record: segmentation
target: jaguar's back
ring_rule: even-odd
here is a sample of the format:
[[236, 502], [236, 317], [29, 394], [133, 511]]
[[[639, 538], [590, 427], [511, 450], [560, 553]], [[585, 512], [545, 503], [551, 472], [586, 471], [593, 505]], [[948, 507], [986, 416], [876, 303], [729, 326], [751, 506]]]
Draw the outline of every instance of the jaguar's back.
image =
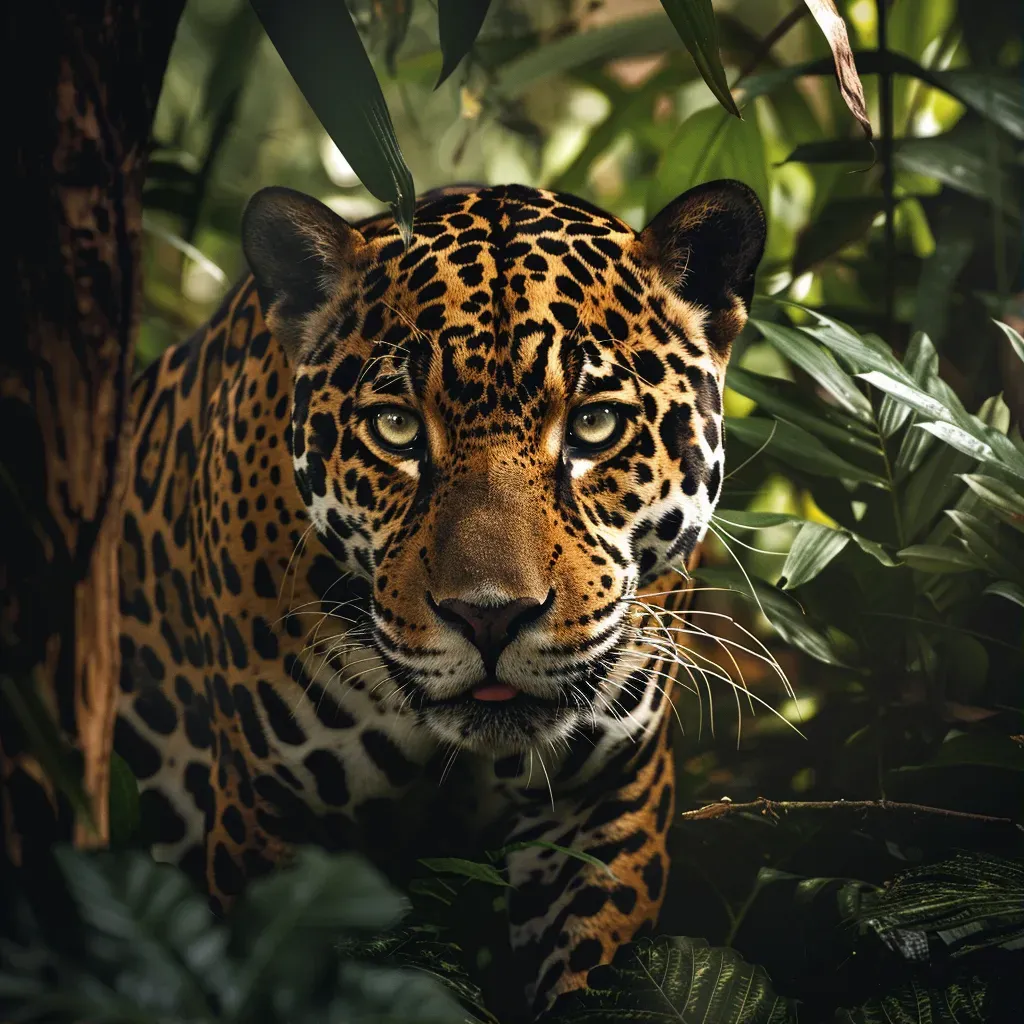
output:
[[243, 243], [254, 274], [235, 288], [206, 330], [154, 363], [135, 384], [135, 459], [125, 518], [123, 570], [124, 694], [115, 743], [141, 780], [144, 823], [162, 855], [185, 862], [221, 905], [298, 841], [422, 855], [433, 844], [469, 851], [489, 832], [503, 840], [542, 839], [588, 851], [613, 868], [610, 874], [544, 849], [524, 849], [510, 858], [510, 924], [536, 1009], [573, 986], [658, 913], [667, 867], [663, 840], [673, 805], [664, 634], [646, 631], [637, 591], [688, 558], [707, 526], [722, 480], [721, 388], [730, 343], [744, 322], [765, 235], [760, 206], [746, 187], [725, 181], [695, 189], [667, 207], [642, 234], [576, 198], [511, 185], [435, 196], [420, 206], [409, 248], [387, 218], [352, 227], [310, 198], [276, 188], [257, 194], [243, 223]]

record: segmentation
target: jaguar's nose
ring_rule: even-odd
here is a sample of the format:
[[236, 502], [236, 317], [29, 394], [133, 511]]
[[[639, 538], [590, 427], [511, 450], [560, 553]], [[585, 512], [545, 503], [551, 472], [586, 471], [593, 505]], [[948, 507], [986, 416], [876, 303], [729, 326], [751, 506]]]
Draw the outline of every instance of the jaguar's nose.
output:
[[552, 604], [554, 594], [552, 590], [543, 602], [531, 597], [516, 599], [502, 604], [490, 605], [473, 604], [459, 599], [446, 599], [436, 604], [428, 593], [428, 602], [436, 614], [444, 620], [456, 626], [477, 649], [482, 656], [485, 669], [489, 675], [493, 674], [499, 657], [504, 649], [509, 646], [523, 628], [543, 615]]

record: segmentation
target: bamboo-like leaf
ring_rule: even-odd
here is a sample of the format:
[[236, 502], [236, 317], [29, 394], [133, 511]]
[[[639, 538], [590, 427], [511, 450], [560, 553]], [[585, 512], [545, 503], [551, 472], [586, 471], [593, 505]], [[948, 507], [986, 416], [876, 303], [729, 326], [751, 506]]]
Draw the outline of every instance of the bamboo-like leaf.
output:
[[786, 590], [793, 589], [815, 578], [846, 546], [850, 539], [847, 533], [810, 521], [802, 526], [795, 537], [781, 571], [780, 587]]
[[839, 365], [830, 353], [801, 331], [762, 320], [751, 320], [753, 324], [769, 342], [788, 359], [807, 373], [823, 388], [831, 394], [850, 414], [863, 421], [868, 421], [872, 414], [870, 402], [858, 389], [855, 382]]
[[674, 937], [637, 942], [610, 964], [593, 969], [588, 978], [588, 988], [565, 996], [556, 1005], [550, 1017], [550, 1024], [627, 1024], [632, 1021], [650, 1024], [677, 1024], [681, 1021], [705, 1021], [717, 1024], [797, 1024], [796, 1007], [773, 991], [767, 971], [746, 963], [734, 949], [710, 947], [705, 940]]
[[732, 510], [719, 508], [713, 516], [714, 520], [721, 523], [731, 529], [764, 529], [786, 524], [804, 523], [807, 521], [800, 516], [784, 513], [757, 512], [742, 510]]
[[1001, 321], [994, 321], [997, 325], [1004, 333], [1015, 354], [1024, 362], [1024, 337], [1011, 326]]
[[[905, 367], [915, 381], [924, 386], [925, 382], [938, 372], [938, 355], [929, 337], [924, 332], [916, 332], [908, 346], [904, 362]], [[891, 395], [887, 394], [881, 405], [878, 417], [879, 429], [884, 437], [890, 437], [905, 424], [912, 411], [910, 407], [898, 401]]]
[[990, 476], [975, 474], [962, 474], [961, 478], [982, 501], [996, 512], [1000, 519], [1024, 533], [1024, 494], [1003, 481]]
[[529, 848], [540, 848], [555, 851], [569, 858], [599, 869], [612, 878], [619, 880], [608, 864], [593, 855], [586, 852], [544, 840], [528, 840], [509, 844], [496, 851], [496, 856], [503, 856]]
[[842, 96], [848, 108], [863, 129], [868, 140], [872, 137], [872, 128], [866, 109], [863, 87], [850, 44], [845, 22], [838, 12], [833, 0], [805, 0], [808, 8], [828, 41], [834, 59], [836, 75]]
[[484, 21], [490, 5], [490, 0], [438, 0], [438, 24], [440, 44], [443, 57], [442, 69], [435, 87], [439, 87], [454, 71], [473, 46]]
[[984, 522], [972, 514], [959, 509], [948, 509], [945, 514], [956, 524], [962, 535], [968, 551], [976, 557], [992, 572], [1000, 575], [1020, 579], [1024, 578], [1024, 569], [1014, 565], [992, 541], [993, 532]]
[[251, 0], [252, 5], [277, 51], [317, 117], [370, 194], [389, 204], [406, 241], [411, 237], [415, 198], [413, 178], [403, 158], [383, 94], [356, 28], [344, 2], [324, 4], [314, 0]]
[[967, 551], [936, 545], [923, 544], [910, 546], [897, 552], [897, 557], [913, 569], [927, 573], [959, 573], [978, 570], [981, 566], [981, 562]]
[[729, 113], [740, 119], [741, 115], [732, 96], [720, 56], [718, 29], [711, 0], [661, 0], [663, 7], [692, 58], [695, 65], [714, 95]]
[[801, 428], [781, 420], [770, 420], [760, 417], [726, 417], [727, 436], [731, 433], [749, 446], [758, 449], [764, 448], [765, 453], [776, 457], [790, 465], [813, 474], [836, 477], [885, 487], [886, 482], [883, 477], [854, 465], [834, 453], [815, 437]]
[[998, 581], [987, 586], [982, 593], [1002, 597], [1024, 608], [1024, 588], [1016, 584], [1009, 581]]
[[948, 422], [929, 422], [916, 424], [917, 427], [928, 432], [956, 449], [980, 461], [989, 461], [994, 460], [994, 453], [990, 445], [976, 438], [960, 427]]
[[453, 874], [498, 886], [509, 887], [510, 883], [492, 865], [456, 857], [441, 857], [439, 858], [421, 858], [419, 862], [429, 869], [442, 874]]

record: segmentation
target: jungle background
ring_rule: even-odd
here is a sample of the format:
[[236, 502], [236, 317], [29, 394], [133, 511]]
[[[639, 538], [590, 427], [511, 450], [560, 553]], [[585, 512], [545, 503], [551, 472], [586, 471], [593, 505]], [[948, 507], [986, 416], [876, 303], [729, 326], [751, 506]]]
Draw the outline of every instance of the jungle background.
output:
[[[1024, 130], [1022, 10], [1005, 0], [840, 1], [872, 128], [870, 142], [838, 88], [828, 41], [807, 6], [794, 0], [720, 0], [713, 7], [725, 86], [697, 64], [667, 14], [684, 3], [493, 0], [469, 54], [454, 67], [437, 29], [445, 2], [366, 0], [351, 5], [417, 192], [455, 181], [516, 182], [576, 192], [639, 228], [671, 198], [700, 181], [735, 176], [758, 191], [770, 220], [751, 323], [734, 348], [726, 397], [729, 478], [697, 572], [693, 614], [665, 622], [666, 644], [683, 646], [692, 665], [679, 679], [678, 810], [670, 885], [659, 932], [692, 939], [656, 940], [594, 978], [594, 991], [556, 1010], [556, 1020], [1010, 1021], [1018, 1017], [1024, 918], [1024, 443], [1024, 282], [1020, 212]], [[115, 854], [64, 853], [53, 869], [80, 924], [80, 943], [54, 943], [46, 912], [26, 910], [3, 947], [15, 969], [0, 973], [0, 992], [15, 1019], [108, 1020], [505, 1020], [500, 1005], [483, 1006], [478, 987], [501, 955], [469, 944], [459, 922], [488, 913], [501, 895], [500, 855], [488, 864], [426, 864], [402, 932], [369, 941], [402, 917], [402, 903], [365, 865], [315, 856], [265, 883], [226, 931], [216, 932], [182, 882], [130, 856], [134, 783], [115, 762], [108, 808]], [[383, 208], [324, 129], [365, 94], [336, 87], [314, 112], [260, 23], [274, 4], [232, 0], [188, 0], [176, 29], [153, 114], [136, 249], [144, 299], [133, 344], [136, 370], [202, 325], [243, 270], [238, 225], [248, 196], [271, 183], [314, 194], [351, 221]], [[30, 690], [4, 670], [6, 707], [41, 752]], [[302, 906], [317, 921], [279, 920], [282, 905]], [[252, 936], [261, 929], [274, 936], [275, 968]], [[424, 988], [423, 966], [449, 987]]]

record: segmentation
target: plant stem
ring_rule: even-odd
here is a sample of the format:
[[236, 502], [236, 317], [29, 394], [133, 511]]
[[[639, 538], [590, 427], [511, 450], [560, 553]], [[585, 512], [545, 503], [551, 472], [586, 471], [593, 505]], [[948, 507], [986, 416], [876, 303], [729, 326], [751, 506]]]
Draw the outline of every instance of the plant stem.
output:
[[880, 62], [879, 85], [880, 127], [880, 152], [882, 171], [881, 183], [884, 203], [884, 276], [883, 283], [885, 332], [890, 345], [894, 345], [896, 252], [894, 214], [893, 103], [892, 74], [889, 62], [887, 27], [887, 0], [876, 0], [878, 28], [878, 49]]

